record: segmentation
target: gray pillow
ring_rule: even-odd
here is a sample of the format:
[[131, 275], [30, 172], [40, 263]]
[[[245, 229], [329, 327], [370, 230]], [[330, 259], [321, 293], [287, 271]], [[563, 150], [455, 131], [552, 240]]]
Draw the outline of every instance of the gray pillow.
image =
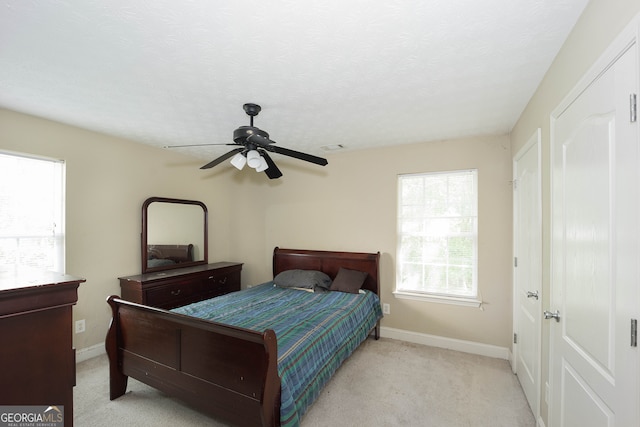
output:
[[367, 278], [368, 273], [359, 271], [342, 268], [340, 268], [330, 288], [331, 291], [337, 291], [357, 294]]
[[290, 288], [293, 287], [311, 289], [321, 288], [325, 290], [329, 289], [331, 285], [331, 280], [329, 276], [321, 271], [313, 270], [305, 270], [296, 269], [292, 270], [287, 270], [280, 273], [274, 278], [274, 282], [277, 286]]

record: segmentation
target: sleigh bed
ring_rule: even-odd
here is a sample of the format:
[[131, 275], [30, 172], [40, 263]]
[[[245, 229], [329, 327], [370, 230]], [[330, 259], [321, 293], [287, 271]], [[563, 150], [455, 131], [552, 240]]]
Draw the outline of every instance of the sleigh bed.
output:
[[[105, 341], [110, 364], [110, 398], [114, 400], [125, 393], [129, 376], [178, 398], [222, 421], [241, 426], [297, 426], [304, 413], [339, 366], [372, 332], [378, 339], [381, 314], [379, 296], [379, 253], [360, 253], [283, 249], [275, 248], [273, 256], [273, 281], [242, 291], [182, 307], [169, 311], [128, 302], [114, 296], [107, 298], [114, 315]], [[314, 292], [284, 283], [283, 278], [299, 272], [325, 274], [337, 285], [346, 275], [359, 272], [364, 281], [359, 288]]]

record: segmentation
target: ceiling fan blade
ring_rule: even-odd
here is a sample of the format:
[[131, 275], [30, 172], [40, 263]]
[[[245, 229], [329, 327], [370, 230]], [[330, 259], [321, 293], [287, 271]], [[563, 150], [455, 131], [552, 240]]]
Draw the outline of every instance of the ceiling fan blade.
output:
[[212, 146], [231, 146], [238, 145], [240, 144], [232, 143], [207, 143], [203, 144], [197, 144], [177, 145], [166, 145], [162, 148], [176, 148], [191, 147]]
[[260, 150], [260, 151], [266, 162], [268, 166], [269, 167], [265, 170], [265, 174], [271, 179], [276, 179], [282, 176], [282, 173], [265, 150]]
[[242, 152], [244, 149], [244, 147], [240, 147], [233, 150], [215, 159], [209, 163], [201, 167], [200, 169], [206, 169], [211, 168], [230, 158], [236, 154]]
[[328, 161], [324, 158], [319, 157], [312, 155], [272, 145], [268, 145], [265, 149], [276, 153], [292, 157], [309, 162], [323, 166], [327, 165]]

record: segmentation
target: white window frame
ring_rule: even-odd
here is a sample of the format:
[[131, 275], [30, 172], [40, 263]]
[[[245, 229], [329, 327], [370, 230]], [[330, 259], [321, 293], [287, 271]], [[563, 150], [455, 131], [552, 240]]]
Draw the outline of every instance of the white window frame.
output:
[[[9, 256], [0, 253], [0, 269], [13, 268], [31, 268], [44, 269], [65, 274], [65, 162], [62, 160], [0, 150], [0, 156], [7, 158], [11, 157], [27, 162], [39, 162], [51, 169], [44, 174], [46, 182], [41, 185], [31, 182], [21, 186], [30, 178], [29, 172], [19, 173], [14, 172], [9, 176], [4, 176], [12, 173], [7, 170], [0, 171], [0, 178], [14, 188], [19, 188], [19, 193], [5, 190], [5, 197], [9, 197], [13, 206], [19, 208], [12, 211], [12, 216], [32, 220], [40, 213], [45, 212], [49, 217], [46, 222], [50, 221], [51, 225], [30, 231], [22, 227], [10, 228], [6, 226], [0, 229], [0, 241], [13, 242], [15, 252]], [[41, 239], [41, 243], [34, 246], [38, 254], [31, 257], [27, 242], [31, 242]], [[0, 212], [0, 221], [2, 221], [3, 212]]]
[[[477, 307], [481, 306], [478, 287], [478, 169], [461, 170], [398, 175], [397, 228], [396, 288], [393, 293], [395, 297], [400, 298]], [[470, 292], [466, 293], [456, 292], [449, 292], [444, 286], [436, 289], [416, 289], [418, 286], [406, 286], [403, 282], [403, 267], [406, 262], [403, 258], [403, 251], [402, 244], [404, 235], [425, 237], [431, 235], [426, 231], [407, 231], [403, 225], [404, 220], [416, 221], [416, 214], [403, 216], [403, 184], [406, 180], [418, 178], [427, 180], [431, 176], [441, 178], [443, 174], [453, 177], [457, 175], [471, 175], [473, 179], [473, 198], [468, 215], [458, 216], [456, 218], [464, 218], [472, 221], [473, 225], [471, 230], [467, 233], [437, 234], [441, 236], [466, 236], [472, 239], [473, 248], [471, 258], [472, 280]], [[421, 210], [421, 205], [418, 205], [418, 219], [427, 225], [430, 220], [443, 219], [447, 220], [445, 216], [437, 217], [431, 217]], [[426, 259], [421, 265], [429, 265]], [[422, 207], [426, 207], [423, 203]]]

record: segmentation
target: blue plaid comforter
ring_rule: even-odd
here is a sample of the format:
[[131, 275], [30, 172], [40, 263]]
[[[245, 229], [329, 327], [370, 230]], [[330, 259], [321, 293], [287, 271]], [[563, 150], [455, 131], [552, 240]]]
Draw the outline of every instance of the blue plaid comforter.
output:
[[346, 358], [363, 342], [382, 315], [378, 296], [368, 290], [363, 294], [352, 294], [339, 292], [315, 293], [276, 287], [272, 281], [246, 290], [199, 302], [172, 310], [178, 313], [245, 328], [261, 332], [271, 328], [276, 332], [278, 347], [278, 370], [281, 380], [281, 426], [298, 426], [302, 416], [319, 395], [322, 388]]

